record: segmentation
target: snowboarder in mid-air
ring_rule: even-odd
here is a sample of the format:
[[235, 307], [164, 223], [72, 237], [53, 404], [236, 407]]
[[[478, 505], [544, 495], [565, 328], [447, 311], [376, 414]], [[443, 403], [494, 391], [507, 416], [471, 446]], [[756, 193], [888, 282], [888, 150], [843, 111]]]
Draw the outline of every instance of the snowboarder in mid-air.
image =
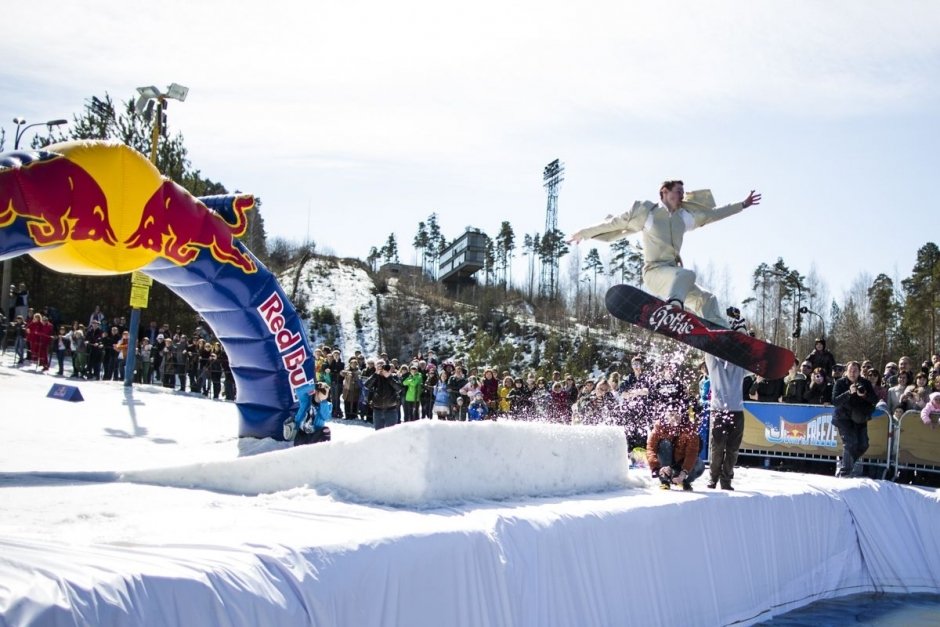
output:
[[688, 231], [730, 216], [760, 202], [762, 196], [753, 189], [743, 202], [716, 208], [711, 191], [704, 190], [685, 193], [683, 182], [679, 180], [668, 180], [660, 186], [660, 202], [636, 201], [630, 210], [619, 216], [610, 216], [600, 224], [582, 229], [570, 237], [569, 243], [577, 243], [585, 239], [597, 239], [608, 243], [641, 232], [644, 258], [643, 283], [647, 291], [681, 309], [687, 306], [700, 317], [718, 324], [725, 324], [715, 296], [695, 285], [696, 275], [692, 270], [683, 267], [680, 251], [684, 235]]

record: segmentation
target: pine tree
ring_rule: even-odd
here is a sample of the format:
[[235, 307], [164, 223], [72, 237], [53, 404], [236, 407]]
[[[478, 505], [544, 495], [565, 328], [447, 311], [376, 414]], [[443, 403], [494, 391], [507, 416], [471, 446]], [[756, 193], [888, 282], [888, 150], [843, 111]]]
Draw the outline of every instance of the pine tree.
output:
[[495, 281], [493, 281], [496, 271], [496, 251], [493, 239], [484, 234], [484, 280], [486, 285], [490, 285]]
[[889, 337], [893, 332], [897, 319], [898, 307], [894, 297], [894, 285], [892, 280], [884, 273], [878, 275], [868, 290], [870, 312], [872, 316], [875, 329], [881, 336], [881, 358], [880, 363], [886, 363], [888, 356]]
[[398, 247], [396, 238], [394, 233], [391, 233], [388, 237], [384, 246], [379, 250], [385, 263], [399, 263]]
[[433, 274], [435, 278], [438, 276], [438, 268], [440, 256], [443, 251], [446, 247], [446, 241], [441, 231], [438, 221], [436, 213], [432, 213], [428, 218], [426, 222], [428, 237], [428, 256], [430, 261], [433, 265]]
[[430, 242], [428, 231], [425, 222], [421, 221], [418, 225], [418, 229], [412, 244], [416, 250], [421, 252], [421, 262], [422, 272], [426, 272], [427, 252]]
[[612, 259], [609, 271], [612, 276], [619, 276], [620, 283], [638, 286], [642, 279], [643, 258], [641, 247], [638, 243], [635, 248], [628, 239], [620, 239], [611, 244]]
[[603, 265], [597, 248], [591, 248], [586, 256], [581, 270], [592, 274], [592, 282], [591, 289], [589, 293], [589, 301], [588, 308], [591, 315], [594, 316], [593, 302], [593, 298], [596, 291], [597, 274], [603, 272]]
[[373, 245], [370, 249], [366, 259], [367, 262], [373, 272], [377, 271], [376, 265], [377, 261], [382, 257], [382, 253]]
[[502, 271], [502, 279], [504, 286], [508, 289], [511, 283], [511, 269], [513, 254], [515, 247], [515, 236], [512, 227], [508, 221], [503, 221], [496, 239], [497, 255], [497, 259], [499, 267]]
[[919, 249], [911, 276], [901, 282], [905, 294], [904, 317], [904, 324], [911, 336], [918, 339], [922, 353], [928, 355], [937, 350], [936, 338], [938, 309], [940, 309], [940, 250], [935, 243], [927, 243]]
[[528, 298], [531, 300], [533, 296], [534, 282], [534, 274], [535, 260], [538, 254], [538, 243], [540, 240], [540, 235], [537, 233], [531, 235], [526, 233], [523, 239], [523, 244], [522, 248], [524, 256], [528, 256], [528, 279], [527, 290]]

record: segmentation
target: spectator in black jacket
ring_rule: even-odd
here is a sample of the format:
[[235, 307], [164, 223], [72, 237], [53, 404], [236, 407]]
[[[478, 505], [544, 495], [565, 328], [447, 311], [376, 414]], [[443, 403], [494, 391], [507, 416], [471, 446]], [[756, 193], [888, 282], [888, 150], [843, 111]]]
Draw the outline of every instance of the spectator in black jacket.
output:
[[782, 396], [784, 392], [784, 384], [782, 379], [769, 380], [759, 375], [758, 375], [751, 387], [749, 391], [750, 396], [756, 394], [758, 402], [780, 402]]
[[813, 368], [823, 368], [824, 372], [830, 373], [836, 364], [836, 361], [832, 353], [826, 349], [826, 342], [824, 338], [816, 338], [814, 350], [808, 355], [804, 361], [809, 362]]
[[398, 424], [400, 416], [399, 404], [401, 391], [403, 387], [397, 376], [393, 373], [391, 364], [383, 362], [378, 362], [375, 374], [365, 381], [364, 385], [369, 391], [373, 413], [373, 424], [375, 430]]
[[877, 402], [877, 397], [869, 381], [860, 376], [860, 363], [854, 361], [847, 363], [845, 376], [834, 382], [833, 403], [834, 407], [832, 423], [838, 430], [843, 442], [843, 452], [837, 476], [844, 477], [858, 477], [862, 475], [863, 467], [861, 460], [869, 445], [867, 425]]
[[810, 382], [809, 378], [813, 371], [812, 364], [805, 360], [798, 368], [791, 371], [790, 378], [787, 380], [783, 397], [783, 402], [788, 403], [805, 403], [808, 389]]
[[821, 368], [817, 368], [812, 371], [803, 402], [810, 404], [821, 405], [827, 405], [831, 404], [832, 398], [832, 383], [828, 381], [825, 374]]
[[341, 397], [343, 385], [343, 378], [342, 374], [345, 368], [340, 351], [335, 349], [329, 354], [327, 365], [330, 372], [330, 400], [332, 404], [332, 418], [337, 419], [343, 418], [343, 407], [341, 401]]

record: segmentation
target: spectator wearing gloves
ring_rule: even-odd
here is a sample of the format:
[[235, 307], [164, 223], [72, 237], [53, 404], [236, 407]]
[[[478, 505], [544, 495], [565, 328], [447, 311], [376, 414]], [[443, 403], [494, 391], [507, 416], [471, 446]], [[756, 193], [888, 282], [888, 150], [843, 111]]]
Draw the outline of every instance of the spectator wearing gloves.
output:
[[649, 435], [647, 445], [647, 460], [653, 477], [659, 479], [662, 489], [670, 489], [672, 484], [681, 485], [683, 490], [692, 491], [692, 482], [704, 472], [705, 466], [703, 461], [698, 458], [700, 441], [694, 425], [689, 419], [687, 411], [675, 408], [668, 408], [655, 423]]

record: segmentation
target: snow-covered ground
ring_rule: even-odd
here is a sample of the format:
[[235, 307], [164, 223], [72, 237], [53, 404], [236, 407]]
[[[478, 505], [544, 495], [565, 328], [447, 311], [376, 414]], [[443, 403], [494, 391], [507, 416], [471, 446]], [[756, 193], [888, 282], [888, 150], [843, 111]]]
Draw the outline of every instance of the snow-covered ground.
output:
[[738, 469], [735, 493], [707, 490], [699, 479], [694, 493], [664, 492], [623, 466], [626, 455], [620, 435], [605, 429], [503, 423], [406, 425], [376, 433], [361, 425], [334, 423], [332, 442], [293, 449], [273, 441], [238, 440], [235, 406], [153, 388], [126, 390], [117, 383], [81, 383], [85, 402], [71, 403], [44, 397], [56, 378], [0, 367], [0, 392], [6, 404], [0, 427], [0, 625], [505, 625], [748, 624], [819, 599], [866, 591], [940, 592], [940, 499], [936, 491], [879, 482]]

